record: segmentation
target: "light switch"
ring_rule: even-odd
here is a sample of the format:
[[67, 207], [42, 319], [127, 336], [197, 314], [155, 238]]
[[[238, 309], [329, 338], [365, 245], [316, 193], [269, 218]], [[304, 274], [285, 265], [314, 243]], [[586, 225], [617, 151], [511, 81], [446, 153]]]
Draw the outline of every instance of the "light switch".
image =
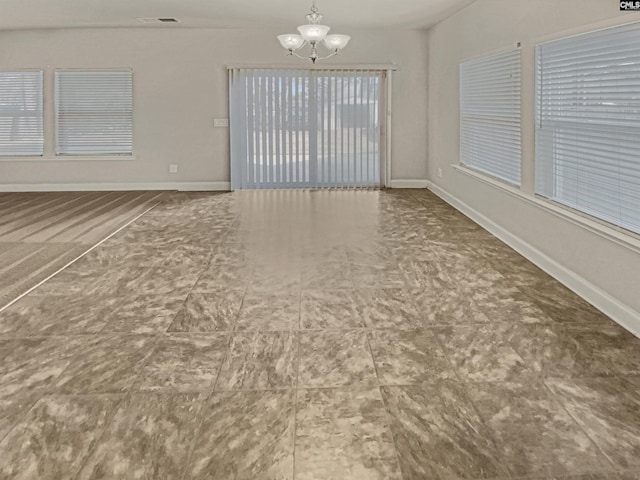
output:
[[214, 127], [229, 127], [229, 119], [227, 118], [218, 118], [214, 119]]

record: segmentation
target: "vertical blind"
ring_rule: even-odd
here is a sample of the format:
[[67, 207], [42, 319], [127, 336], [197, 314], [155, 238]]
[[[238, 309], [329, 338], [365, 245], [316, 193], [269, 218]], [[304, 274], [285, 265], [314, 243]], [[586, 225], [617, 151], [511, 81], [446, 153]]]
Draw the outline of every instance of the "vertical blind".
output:
[[520, 184], [521, 157], [520, 110], [521, 73], [520, 58], [520, 48], [510, 51], [466, 62], [460, 65], [461, 150], [461, 163], [516, 185]]
[[231, 69], [230, 74], [232, 189], [260, 188], [343, 187], [379, 186], [381, 174], [380, 128], [381, 120], [381, 94], [384, 71], [281, 70], [253, 69]]
[[55, 75], [56, 113], [56, 154], [132, 154], [132, 74], [131, 70], [112, 71], [58, 71]]
[[22, 71], [20, 72], [0, 72], [0, 155], [43, 155], [43, 71]]
[[539, 195], [640, 234], [640, 51], [640, 24], [632, 24], [568, 38], [539, 45], [536, 51], [536, 99], [537, 111], [536, 146], [536, 191]]

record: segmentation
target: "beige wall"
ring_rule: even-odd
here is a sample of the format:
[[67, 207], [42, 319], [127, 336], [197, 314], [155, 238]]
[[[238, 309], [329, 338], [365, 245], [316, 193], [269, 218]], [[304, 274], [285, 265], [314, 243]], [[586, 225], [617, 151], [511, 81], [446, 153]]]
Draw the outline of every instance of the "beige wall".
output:
[[[23, 184], [124, 184], [179, 182], [229, 182], [229, 150], [228, 129], [213, 128], [213, 117], [228, 117], [227, 64], [258, 65], [280, 64], [305, 65], [302, 60], [288, 58], [275, 38], [276, 31], [149, 28], [151, 29], [79, 29], [0, 32], [0, 69], [45, 68], [45, 129], [48, 158], [43, 161], [0, 161], [0, 186]], [[134, 152], [136, 159], [132, 161], [60, 161], [53, 156], [53, 68], [96, 68], [100, 67], [132, 67], [134, 71]], [[394, 75], [393, 91], [394, 101], [392, 179], [426, 179], [427, 123], [427, 49], [426, 32], [414, 30], [391, 30], [387, 31], [350, 31], [352, 42], [342, 56], [325, 63], [372, 64], [397, 64], [399, 69]], [[169, 175], [167, 166], [172, 163], [179, 164], [179, 174]]]
[[[534, 45], [539, 42], [622, 23], [640, 20], [640, 13], [618, 12], [618, 0], [478, 0], [465, 9], [429, 30], [429, 150], [428, 177], [437, 190], [466, 205], [510, 236], [518, 239], [536, 251], [539, 258], [547, 257], [547, 265], [573, 288], [591, 296], [593, 301], [609, 313], [628, 318], [620, 320], [639, 332], [640, 323], [640, 254], [544, 210], [536, 205], [452, 168], [450, 164], [458, 164], [459, 154], [459, 62], [481, 56], [522, 43], [523, 98], [522, 103], [523, 191], [532, 197], [534, 182]], [[440, 179], [437, 174], [439, 167], [444, 175]]]

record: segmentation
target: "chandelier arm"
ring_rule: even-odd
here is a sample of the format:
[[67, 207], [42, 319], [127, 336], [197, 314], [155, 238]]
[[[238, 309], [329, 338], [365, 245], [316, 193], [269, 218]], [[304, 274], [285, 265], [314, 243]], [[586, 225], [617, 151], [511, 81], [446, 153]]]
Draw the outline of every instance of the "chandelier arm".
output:
[[299, 55], [296, 51], [289, 49], [289, 54], [290, 56], [294, 56], [301, 59], [308, 59], [311, 57]]
[[326, 56], [322, 57], [317, 57], [316, 60], [324, 60], [330, 58], [339, 54], [339, 50], [337, 49], [333, 50], [332, 50], [330, 54]]
[[297, 53], [296, 51], [289, 49], [288, 51], [288, 55], [290, 56], [294, 56], [301, 59], [308, 60], [312, 60], [313, 64], [315, 61], [328, 59], [339, 54], [339, 50], [337, 49], [333, 50], [329, 55], [323, 56], [314, 57], [308, 56], [304, 56]]

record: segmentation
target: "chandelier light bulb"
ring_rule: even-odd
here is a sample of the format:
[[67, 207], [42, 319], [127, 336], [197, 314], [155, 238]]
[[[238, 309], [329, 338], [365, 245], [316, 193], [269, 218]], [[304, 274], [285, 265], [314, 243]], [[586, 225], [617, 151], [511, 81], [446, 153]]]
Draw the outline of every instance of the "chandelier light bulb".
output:
[[311, 42], [318, 42], [323, 40], [327, 35], [330, 29], [330, 27], [324, 25], [310, 24], [305, 24], [307, 25], [302, 25], [297, 28], [301, 35], [306, 41]]
[[277, 37], [281, 44], [285, 49], [294, 51], [302, 47], [305, 42], [304, 38], [300, 35], [296, 34], [284, 34]]
[[347, 35], [339, 34], [333, 34], [327, 35], [324, 39], [324, 43], [327, 48], [331, 50], [340, 50], [346, 47], [351, 37]]

